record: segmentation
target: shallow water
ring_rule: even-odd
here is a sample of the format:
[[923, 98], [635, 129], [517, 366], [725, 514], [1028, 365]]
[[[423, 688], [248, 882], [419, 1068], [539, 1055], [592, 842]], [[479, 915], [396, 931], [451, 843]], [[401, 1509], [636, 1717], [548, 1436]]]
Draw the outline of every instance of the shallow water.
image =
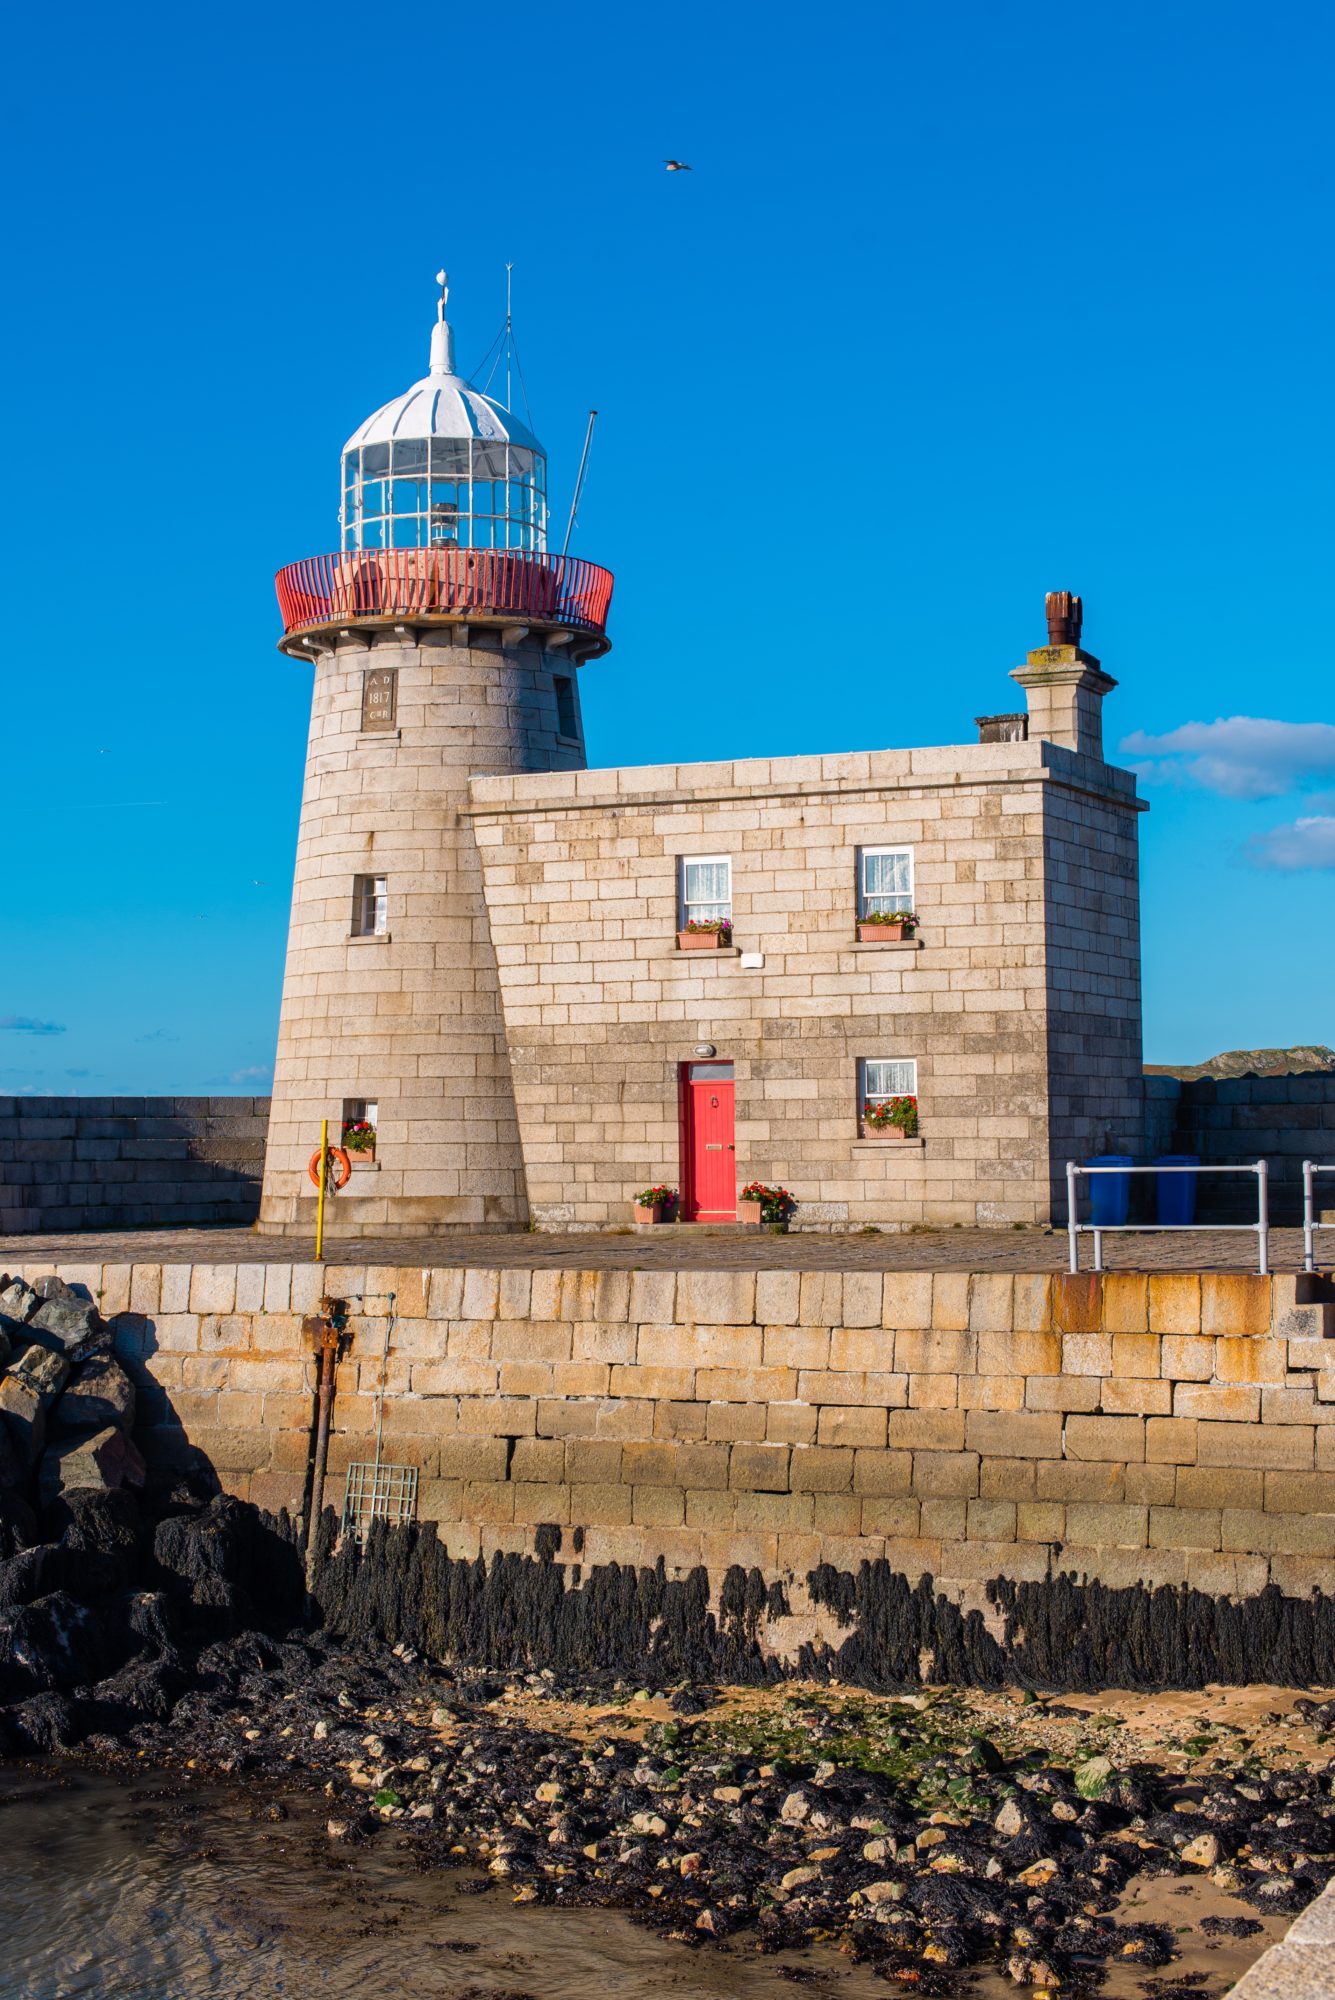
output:
[[[200, 2000], [217, 1995], [252, 2000], [352, 2000], [580, 2000], [614, 1991], [617, 2000], [760, 2000], [796, 1992], [837, 2000], [882, 2000], [897, 1988], [832, 1952], [759, 1957], [745, 1939], [699, 1949], [665, 1941], [619, 1914], [514, 1905], [504, 1887], [468, 1894], [473, 1872], [417, 1875], [389, 1834], [353, 1850], [328, 1842], [319, 1800], [290, 1796], [287, 1819], [276, 1824], [237, 1791], [147, 1774], [135, 1785], [70, 1767], [0, 1769], [0, 1995], [7, 2000]], [[1210, 1995], [1221, 1993], [1269, 1939], [1204, 1948], [1198, 1932], [1172, 1971], [1207, 1970]], [[1178, 1894], [1167, 1907], [1143, 1890], [1128, 1915], [1193, 1926], [1203, 1912]], [[996, 1974], [958, 1974], [956, 1992], [973, 2000], [1022, 1991]], [[1108, 2000], [1145, 1991], [1126, 1969], [1103, 1989]]]
[[504, 1888], [473, 1896], [461, 1889], [470, 1876], [415, 1874], [389, 1838], [355, 1850], [331, 1845], [315, 1802], [289, 1800], [290, 1818], [279, 1825], [249, 1816], [254, 1808], [234, 1793], [159, 1778], [133, 1786], [74, 1769], [55, 1774], [0, 1769], [0, 1991], [7, 2000], [203, 2000], [204, 1996], [243, 1996], [248, 2000], [376, 1995], [376, 2000], [586, 2000], [611, 1988], [621, 2000], [672, 1994], [696, 2000], [756, 2000], [781, 1993], [839, 1994], [841, 2000], [885, 2000], [886, 1985], [832, 1955], [796, 1986], [774, 1958], [666, 1943], [619, 1915], [514, 1906]]

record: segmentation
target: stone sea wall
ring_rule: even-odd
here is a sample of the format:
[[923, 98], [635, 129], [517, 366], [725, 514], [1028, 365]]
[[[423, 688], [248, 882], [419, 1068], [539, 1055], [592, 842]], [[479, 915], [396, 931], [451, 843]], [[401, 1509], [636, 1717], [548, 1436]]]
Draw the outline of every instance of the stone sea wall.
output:
[[1184, 1582], [1216, 1595], [1335, 1590], [1335, 1308], [1320, 1280], [1213, 1275], [1014, 1275], [432, 1270], [275, 1264], [44, 1266], [27, 1264], [29, 1281], [50, 1268], [97, 1299], [139, 1389], [139, 1441], [151, 1463], [206, 1457], [228, 1490], [271, 1508], [301, 1506], [310, 1460], [316, 1360], [307, 1317], [324, 1291], [347, 1301], [349, 1345], [339, 1364], [327, 1498], [340, 1502], [347, 1463], [373, 1457], [377, 1388], [384, 1374], [384, 1458], [419, 1469], [421, 1517], [436, 1521], [450, 1554], [533, 1551], [538, 1527], [558, 1528], [560, 1561], [665, 1563], [670, 1574], [742, 1564], [796, 1586], [821, 1562], [847, 1571], [872, 1558], [968, 1594], [993, 1576], [1033, 1581], [1067, 1569], [1111, 1584]]
[[[1168, 1152], [1193, 1153], [1214, 1164], [1268, 1162], [1271, 1224], [1295, 1226], [1302, 1220], [1301, 1164], [1305, 1158], [1335, 1163], [1335, 1074], [1304, 1074], [1220, 1079], [1147, 1076], [1145, 1080], [1146, 1158]], [[1200, 1219], [1232, 1222], [1256, 1219], [1255, 1180], [1241, 1174], [1234, 1176], [1204, 1176], [1198, 1184]], [[1325, 1177], [1317, 1182], [1317, 1208], [1335, 1209], [1335, 1181]]]
[[249, 1224], [258, 1214], [269, 1110], [268, 1097], [0, 1097], [0, 1233], [81, 1232], [108, 1229]]

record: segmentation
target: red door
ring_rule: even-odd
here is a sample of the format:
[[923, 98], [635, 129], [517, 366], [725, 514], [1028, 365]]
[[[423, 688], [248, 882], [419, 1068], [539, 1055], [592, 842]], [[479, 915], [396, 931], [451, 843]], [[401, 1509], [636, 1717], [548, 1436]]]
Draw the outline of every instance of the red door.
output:
[[704, 1221], [730, 1221], [736, 1219], [736, 1186], [733, 1065], [725, 1062], [703, 1062], [684, 1065], [683, 1084], [683, 1174], [684, 1211], [686, 1218]]

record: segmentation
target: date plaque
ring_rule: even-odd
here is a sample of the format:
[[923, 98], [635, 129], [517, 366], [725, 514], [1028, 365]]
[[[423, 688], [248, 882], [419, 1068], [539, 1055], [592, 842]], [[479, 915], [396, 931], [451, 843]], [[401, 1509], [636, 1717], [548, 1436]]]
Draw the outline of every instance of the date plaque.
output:
[[364, 671], [363, 678], [361, 728], [363, 732], [390, 730], [396, 726], [398, 669], [390, 668]]

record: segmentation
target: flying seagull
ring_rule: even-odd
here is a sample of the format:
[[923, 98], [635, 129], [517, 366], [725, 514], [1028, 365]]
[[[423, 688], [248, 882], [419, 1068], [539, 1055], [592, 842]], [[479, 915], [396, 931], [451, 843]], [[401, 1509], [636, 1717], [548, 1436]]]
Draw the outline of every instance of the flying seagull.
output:
[[667, 171], [671, 172], [690, 171], [694, 170], [689, 164], [673, 159], [669, 159], [664, 162]]

